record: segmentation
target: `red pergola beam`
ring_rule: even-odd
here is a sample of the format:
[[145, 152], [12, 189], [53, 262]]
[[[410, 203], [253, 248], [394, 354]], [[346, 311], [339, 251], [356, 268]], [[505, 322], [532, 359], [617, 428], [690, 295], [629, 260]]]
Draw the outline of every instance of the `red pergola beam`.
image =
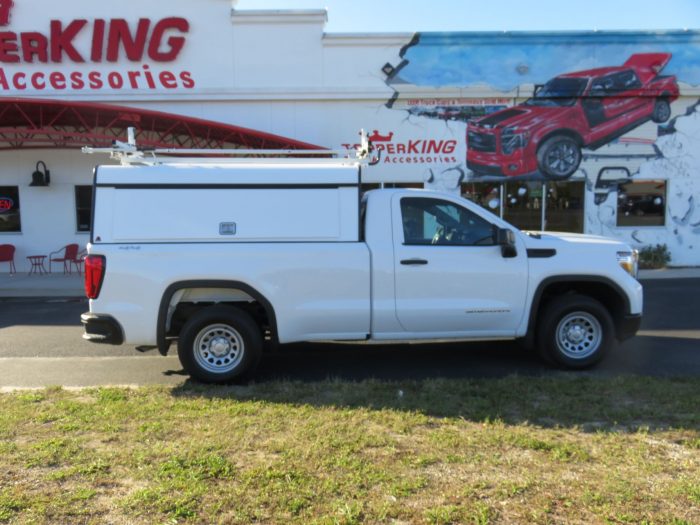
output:
[[172, 148], [194, 148], [211, 147], [220, 148], [283, 149], [302, 150], [326, 148], [279, 136], [250, 129], [218, 122], [155, 111], [98, 103], [0, 97], [0, 150], [11, 150], [27, 148], [78, 148], [83, 146], [110, 147], [115, 139], [126, 141], [128, 127], [134, 127], [137, 131], [137, 141], [141, 146]]

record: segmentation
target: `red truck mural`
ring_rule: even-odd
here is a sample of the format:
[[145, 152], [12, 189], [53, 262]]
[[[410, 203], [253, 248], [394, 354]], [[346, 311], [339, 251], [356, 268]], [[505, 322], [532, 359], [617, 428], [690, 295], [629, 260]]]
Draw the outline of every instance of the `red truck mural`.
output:
[[467, 124], [467, 165], [476, 175], [518, 176], [540, 173], [549, 180], [562, 180], [571, 176], [578, 168], [582, 158], [582, 148], [597, 149], [650, 120], [660, 124], [671, 117], [670, 103], [678, 98], [679, 90], [675, 76], [658, 75], [671, 58], [671, 53], [642, 53], [632, 55], [622, 66], [593, 69], [560, 75], [550, 80], [535, 92], [534, 97], [516, 106], [498, 111]]

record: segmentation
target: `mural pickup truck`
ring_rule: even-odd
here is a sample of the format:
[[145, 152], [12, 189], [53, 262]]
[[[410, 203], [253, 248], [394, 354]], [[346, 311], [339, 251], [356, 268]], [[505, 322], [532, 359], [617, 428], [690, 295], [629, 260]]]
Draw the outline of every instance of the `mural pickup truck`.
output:
[[679, 97], [679, 89], [675, 76], [662, 76], [658, 74], [671, 59], [671, 53], [643, 53], [632, 55], [622, 66], [592, 69], [557, 76], [536, 90], [534, 96], [523, 103], [468, 123], [467, 132], [467, 165], [476, 175], [515, 176], [539, 174], [550, 180], [568, 179], [578, 168], [582, 158], [582, 147], [595, 150], [650, 120], [657, 123], [667, 122], [671, 115], [670, 104]]

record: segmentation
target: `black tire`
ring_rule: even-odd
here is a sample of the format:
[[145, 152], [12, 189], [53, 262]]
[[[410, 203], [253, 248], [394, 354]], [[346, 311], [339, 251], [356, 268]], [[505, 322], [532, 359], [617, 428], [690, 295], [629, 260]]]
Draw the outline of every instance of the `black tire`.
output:
[[180, 333], [178, 344], [178, 357], [183, 367], [193, 379], [206, 383], [226, 383], [236, 381], [244, 381], [250, 377], [258, 364], [262, 353], [263, 341], [260, 329], [251, 316], [238, 308], [227, 306], [212, 306], [199, 311], [187, 320]]
[[538, 324], [537, 345], [540, 355], [548, 362], [562, 368], [571, 369], [584, 369], [593, 366], [605, 357], [615, 343], [615, 328], [610, 313], [599, 301], [583, 295], [564, 295], [553, 299], [544, 307]]
[[670, 102], [664, 98], [660, 98], [655, 101], [655, 103], [651, 118], [653, 122], [658, 123], [662, 123], [668, 121], [671, 115]]
[[537, 159], [538, 167], [541, 172], [547, 179], [554, 180], [563, 180], [568, 178], [575, 173], [579, 166], [582, 158], [581, 149], [576, 140], [571, 137], [564, 135], [556, 135], [549, 138], [541, 144], [537, 151]]

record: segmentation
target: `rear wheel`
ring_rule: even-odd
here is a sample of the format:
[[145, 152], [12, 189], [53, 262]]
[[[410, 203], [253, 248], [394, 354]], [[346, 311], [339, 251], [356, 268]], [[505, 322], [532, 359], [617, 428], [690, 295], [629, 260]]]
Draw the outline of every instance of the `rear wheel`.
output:
[[245, 379], [251, 375], [260, 360], [263, 342], [259, 327], [248, 314], [234, 307], [222, 306], [213, 306], [197, 312], [188, 319], [181, 331], [178, 344], [178, 356], [183, 367], [193, 378], [206, 383], [223, 383]]
[[606, 355], [614, 344], [614, 324], [608, 310], [599, 302], [589, 297], [581, 295], [566, 295], [554, 299], [544, 308], [538, 329], [538, 349], [544, 359], [563, 368], [582, 369], [595, 365]]
[[655, 103], [651, 118], [653, 122], [657, 123], [661, 123], [665, 122], [670, 118], [671, 114], [670, 104], [668, 100], [663, 98], [660, 98], [655, 101]]

